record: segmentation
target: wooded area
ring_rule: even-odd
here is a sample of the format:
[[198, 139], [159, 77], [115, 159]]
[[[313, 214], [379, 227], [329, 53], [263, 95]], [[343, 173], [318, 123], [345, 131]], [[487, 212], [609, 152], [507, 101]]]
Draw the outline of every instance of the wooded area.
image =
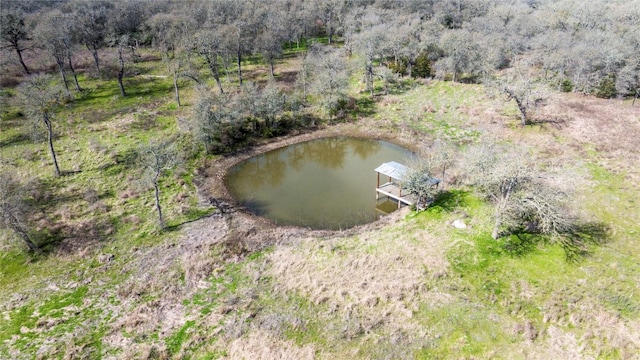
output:
[[[114, 76], [118, 66], [114, 64], [103, 64], [100, 57], [103, 49], [126, 46], [128, 61], [135, 61], [135, 49], [141, 46], [152, 46], [160, 51], [172, 76], [192, 76], [195, 69], [207, 64], [221, 91], [220, 76], [236, 71], [239, 84], [243, 82], [242, 65], [245, 58], [260, 59], [274, 76], [277, 61], [283, 56], [283, 48], [299, 47], [305, 40], [323, 37], [329, 45], [339, 41], [346, 56], [360, 56], [368, 91], [372, 89], [373, 78], [382, 74], [379, 67], [385, 65], [404, 76], [429, 76], [456, 81], [479, 81], [500, 75], [500, 71], [521, 63], [537, 70], [532, 74], [520, 70], [531, 81], [541, 81], [557, 90], [591, 93], [604, 97], [637, 96], [640, 39], [639, 10], [634, 1], [511, 1], [350, 1], [346, 0], [286, 1], [129, 1], [71, 0], [67, 1], [7, 1], [2, 4], [2, 46], [14, 53], [13, 58], [4, 58], [3, 63], [18, 62], [27, 75], [36, 64], [30, 64], [23, 58], [33, 52], [46, 53], [57, 66], [65, 86], [70, 82], [79, 90], [74, 67], [74, 53], [79, 46], [86, 47], [93, 57], [96, 75]], [[67, 71], [75, 78], [68, 82]]]
[[[636, 296], [639, 185], [637, 139], [640, 133], [640, 1], [516, 0], [186, 0], [25, 0], [0, 3], [0, 358], [279, 358], [381, 358], [493, 358], [513, 354], [517, 358], [630, 358], [639, 351], [640, 303]], [[403, 189], [416, 195], [420, 207], [358, 228], [336, 232], [279, 226], [252, 214], [228, 195], [223, 181], [230, 166], [257, 153], [319, 137], [350, 136], [388, 140], [418, 154]], [[443, 180], [436, 188], [430, 179]]]

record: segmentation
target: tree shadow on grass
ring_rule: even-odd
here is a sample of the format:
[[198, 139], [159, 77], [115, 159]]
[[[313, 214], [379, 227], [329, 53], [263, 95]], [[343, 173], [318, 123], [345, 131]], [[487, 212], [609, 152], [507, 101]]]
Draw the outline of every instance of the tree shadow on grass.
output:
[[533, 252], [537, 248], [537, 244], [544, 240], [541, 236], [537, 234], [532, 234], [523, 232], [513, 234], [504, 238], [502, 246], [505, 251], [510, 255], [516, 257], [522, 257]]
[[98, 245], [108, 239], [109, 235], [113, 233], [115, 227], [107, 217], [98, 219], [92, 219], [85, 222], [57, 224], [53, 226], [49, 226], [43, 229], [31, 232], [32, 239], [38, 246], [44, 256], [51, 254], [76, 254], [83, 253], [89, 250], [98, 248]]
[[609, 233], [610, 227], [606, 224], [599, 222], [585, 222], [576, 224], [571, 231], [564, 234], [560, 234], [553, 237], [546, 236], [538, 233], [528, 232], [524, 229], [513, 231], [510, 235], [503, 238], [503, 249], [509, 254], [513, 256], [520, 257], [533, 253], [539, 244], [550, 243], [558, 243], [563, 249], [565, 253], [567, 261], [573, 262], [577, 262], [591, 254], [593, 247], [601, 245], [609, 241]]
[[602, 245], [606, 243], [610, 240], [610, 226], [602, 222], [584, 222], [576, 225], [572, 231], [563, 238], [562, 245], [565, 251], [567, 258], [567, 260], [576, 262], [590, 255], [593, 247]]
[[212, 208], [200, 209], [196, 209], [190, 212], [186, 215], [187, 219], [179, 222], [174, 222], [165, 227], [164, 231], [174, 231], [179, 229], [183, 225], [198, 221], [204, 218], [211, 217], [223, 218], [231, 215], [234, 211], [232, 205], [224, 201], [212, 197], [208, 199]]
[[549, 126], [553, 127], [557, 129], [562, 129], [568, 122], [568, 118], [565, 116], [538, 116], [527, 121], [527, 125], [532, 125]]
[[444, 191], [438, 194], [434, 200], [428, 208], [428, 209], [444, 211], [445, 212], [452, 212], [458, 208], [466, 205], [466, 198], [469, 193], [468, 191], [458, 190], [451, 190], [449, 191]]
[[408, 78], [400, 78], [399, 80], [393, 83], [388, 85], [386, 91], [383, 85], [376, 86], [376, 93], [384, 96], [389, 95], [401, 95], [413, 89], [417, 86], [417, 80]]
[[375, 100], [367, 96], [363, 96], [354, 99], [355, 103], [350, 110], [351, 115], [355, 118], [358, 116], [373, 116], [376, 112], [375, 110], [376, 104]]
[[5, 147], [12, 145], [15, 146], [24, 144], [28, 143], [32, 143], [32, 142], [31, 138], [27, 135], [22, 133], [16, 133], [4, 139], [0, 140], [0, 148]]

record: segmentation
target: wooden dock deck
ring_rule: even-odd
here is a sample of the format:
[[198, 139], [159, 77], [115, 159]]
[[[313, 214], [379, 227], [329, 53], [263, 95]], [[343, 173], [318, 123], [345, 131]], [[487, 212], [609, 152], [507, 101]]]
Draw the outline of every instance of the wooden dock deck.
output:
[[403, 203], [407, 205], [411, 206], [415, 204], [417, 200], [415, 195], [407, 192], [403, 193], [401, 186], [393, 182], [388, 182], [381, 185], [376, 188], [376, 199], [379, 199], [380, 194], [388, 197], [398, 202], [398, 208], [400, 208]]

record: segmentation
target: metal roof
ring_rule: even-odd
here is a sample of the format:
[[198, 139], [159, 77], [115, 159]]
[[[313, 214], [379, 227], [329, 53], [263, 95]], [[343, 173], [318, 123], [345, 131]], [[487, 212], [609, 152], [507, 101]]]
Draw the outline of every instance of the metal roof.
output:
[[374, 171], [384, 175], [389, 176], [394, 179], [402, 181], [408, 172], [408, 167], [394, 161], [384, 163], [375, 169]]
[[[400, 181], [404, 181], [406, 176], [409, 172], [409, 168], [402, 164], [398, 163], [394, 161], [384, 163], [375, 169], [374, 171]], [[429, 176], [428, 174], [424, 174], [421, 180], [422, 181], [426, 182], [430, 185], [434, 185], [438, 184], [442, 181], [437, 178]]]

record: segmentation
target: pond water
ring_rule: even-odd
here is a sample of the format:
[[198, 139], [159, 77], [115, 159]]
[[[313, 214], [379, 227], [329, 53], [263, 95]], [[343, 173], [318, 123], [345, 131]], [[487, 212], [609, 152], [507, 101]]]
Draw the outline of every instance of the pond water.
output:
[[343, 229], [374, 221], [385, 213], [394, 210], [397, 206], [384, 198], [377, 200], [375, 191], [377, 176], [374, 169], [384, 162], [395, 161], [406, 164], [412, 153], [406, 149], [385, 141], [346, 137], [336, 137], [313, 140], [284, 147], [254, 157], [241, 162], [229, 170], [225, 182], [227, 187], [236, 200], [256, 214], [267, 218], [278, 224], [302, 226], [317, 229]]

